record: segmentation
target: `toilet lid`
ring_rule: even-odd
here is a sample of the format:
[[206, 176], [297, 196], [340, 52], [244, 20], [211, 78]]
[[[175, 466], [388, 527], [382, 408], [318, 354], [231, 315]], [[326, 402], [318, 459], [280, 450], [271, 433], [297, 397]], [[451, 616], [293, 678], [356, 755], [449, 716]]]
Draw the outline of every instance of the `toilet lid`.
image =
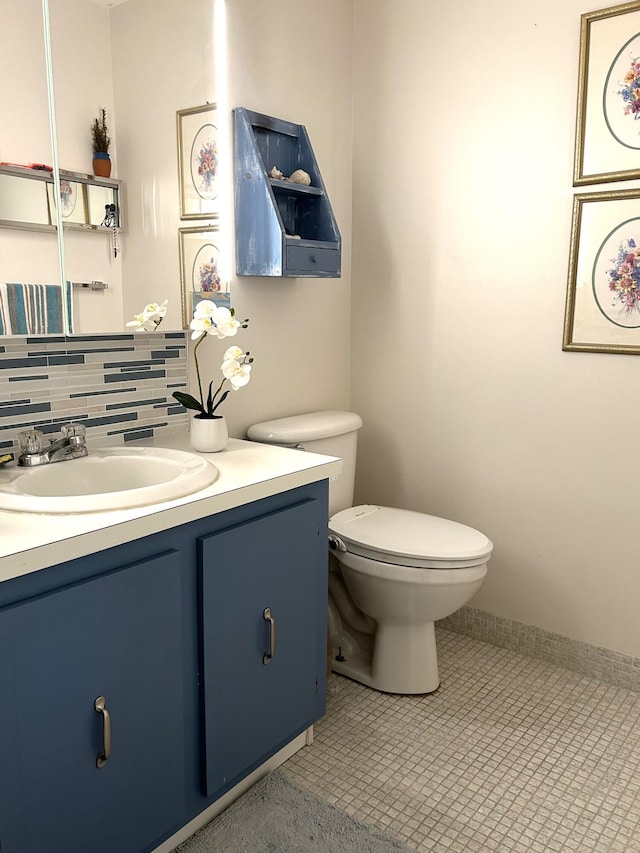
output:
[[450, 568], [477, 565], [487, 561], [493, 549], [492, 541], [481, 532], [457, 522], [413, 511], [373, 505], [363, 505], [342, 510], [329, 520], [329, 531], [341, 539], [348, 551], [385, 562], [395, 562], [403, 565]]

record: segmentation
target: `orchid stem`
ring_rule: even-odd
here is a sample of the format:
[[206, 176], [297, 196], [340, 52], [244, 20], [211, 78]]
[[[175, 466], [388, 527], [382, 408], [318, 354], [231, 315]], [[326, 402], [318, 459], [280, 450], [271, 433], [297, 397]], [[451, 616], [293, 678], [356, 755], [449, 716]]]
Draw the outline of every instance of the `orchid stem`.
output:
[[194, 348], [194, 358], [196, 369], [198, 384], [199, 394], [202, 410], [204, 413], [204, 401], [201, 382], [201, 378], [200, 374], [199, 365], [197, 357], [197, 352], [198, 348], [207, 335], [203, 334], [198, 340]]

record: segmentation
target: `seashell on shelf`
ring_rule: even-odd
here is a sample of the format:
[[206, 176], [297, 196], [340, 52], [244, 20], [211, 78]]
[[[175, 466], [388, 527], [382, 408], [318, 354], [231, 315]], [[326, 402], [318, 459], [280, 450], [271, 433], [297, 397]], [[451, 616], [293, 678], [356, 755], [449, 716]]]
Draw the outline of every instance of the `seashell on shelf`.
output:
[[268, 174], [271, 179], [284, 180], [285, 178], [283, 174], [275, 165]]
[[309, 174], [305, 171], [301, 169], [297, 169], [291, 174], [288, 179], [291, 182], [297, 183], [306, 186], [311, 186], [311, 178]]

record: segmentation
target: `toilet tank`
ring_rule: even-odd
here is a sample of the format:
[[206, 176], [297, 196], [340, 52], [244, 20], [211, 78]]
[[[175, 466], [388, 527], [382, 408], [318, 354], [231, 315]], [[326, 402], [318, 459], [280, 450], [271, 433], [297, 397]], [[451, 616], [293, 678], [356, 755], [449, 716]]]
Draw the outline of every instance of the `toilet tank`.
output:
[[362, 427], [362, 419], [356, 413], [341, 411], [321, 411], [277, 419], [253, 425], [247, 431], [248, 438], [253, 441], [293, 448], [341, 458], [343, 462], [343, 471], [329, 482], [329, 517], [340, 511], [353, 505], [358, 430]]

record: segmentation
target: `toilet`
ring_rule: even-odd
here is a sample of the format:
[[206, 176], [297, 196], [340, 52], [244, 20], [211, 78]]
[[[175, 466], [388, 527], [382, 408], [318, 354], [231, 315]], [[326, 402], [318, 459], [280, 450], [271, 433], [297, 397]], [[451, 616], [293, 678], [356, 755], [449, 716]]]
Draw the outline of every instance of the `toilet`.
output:
[[469, 601], [482, 584], [494, 545], [484, 534], [461, 523], [410, 510], [374, 505], [353, 506], [357, 437], [363, 421], [357, 414], [343, 411], [324, 411], [273, 420], [251, 426], [247, 432], [250, 440], [339, 457], [343, 459], [343, 472], [329, 483], [329, 541], [330, 557], [328, 618], [333, 670], [379, 691], [400, 694], [424, 694], [438, 689], [439, 680], [434, 622], [453, 613]]

